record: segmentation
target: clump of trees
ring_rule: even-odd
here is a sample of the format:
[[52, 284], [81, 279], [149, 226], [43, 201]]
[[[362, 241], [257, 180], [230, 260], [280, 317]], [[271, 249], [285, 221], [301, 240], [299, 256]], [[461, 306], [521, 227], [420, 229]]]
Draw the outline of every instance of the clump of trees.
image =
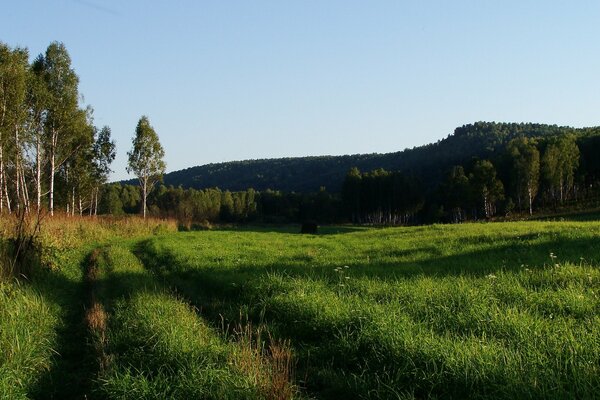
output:
[[[432, 199], [440, 202], [446, 210], [446, 219], [457, 222], [469, 219], [490, 218], [497, 214], [500, 209], [505, 216], [515, 210], [524, 211], [532, 215], [536, 206], [544, 208], [550, 207], [555, 208], [577, 197], [578, 188], [576, 172], [580, 162], [580, 154], [576, 136], [569, 134], [536, 139], [524, 137], [517, 137], [508, 142], [503, 152], [493, 160], [475, 160], [471, 164], [471, 172], [467, 175], [462, 165], [452, 167]], [[585, 178], [581, 175], [579, 185], [585, 186]]]
[[[148, 196], [148, 213], [153, 216], [178, 219], [183, 222], [222, 222], [226, 223], [251, 222], [284, 223], [316, 220], [322, 223], [338, 222], [343, 218], [339, 196], [327, 192], [324, 188], [316, 193], [290, 193], [268, 190], [260, 192], [250, 189], [243, 191], [223, 191], [217, 188], [199, 190], [159, 185]], [[99, 208], [101, 213], [117, 215], [138, 213], [143, 204], [140, 186], [116, 183], [103, 186]]]
[[40, 212], [45, 206], [51, 215], [59, 207], [69, 214], [97, 213], [100, 188], [107, 182], [111, 163], [115, 157], [115, 145], [111, 138], [110, 127], [94, 127], [92, 107], [80, 105], [79, 80], [71, 65], [71, 59], [64, 45], [58, 42], [52, 42], [44, 53], [38, 56], [30, 64], [28, 50], [24, 48], [12, 48], [0, 41], [0, 212], [33, 211]]
[[412, 177], [400, 172], [388, 172], [383, 169], [379, 169], [366, 173], [361, 173], [357, 168], [353, 168], [347, 175], [342, 188], [342, 196], [345, 209], [352, 222], [359, 223], [382, 224], [403, 224], [414, 222], [417, 212], [424, 206], [424, 193], [419, 181]]

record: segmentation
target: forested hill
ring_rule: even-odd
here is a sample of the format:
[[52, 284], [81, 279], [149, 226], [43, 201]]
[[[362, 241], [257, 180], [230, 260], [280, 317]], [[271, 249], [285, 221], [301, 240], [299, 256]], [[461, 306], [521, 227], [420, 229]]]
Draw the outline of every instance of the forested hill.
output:
[[600, 127], [588, 128], [574, 128], [540, 124], [478, 122], [456, 128], [453, 134], [435, 143], [391, 153], [379, 154], [366, 154], [268, 159], [227, 162], [203, 165], [169, 173], [164, 176], [164, 184], [199, 189], [214, 187], [235, 191], [253, 188], [260, 191], [270, 189], [292, 192], [313, 192], [324, 186], [329, 192], [336, 192], [340, 190], [345, 176], [351, 167], [357, 167], [362, 171], [368, 171], [379, 168], [390, 170], [400, 170], [417, 175], [427, 186], [434, 185], [451, 166], [470, 162], [473, 157], [492, 158], [513, 138], [519, 136], [542, 137], [574, 132], [582, 141], [587, 137], [600, 135]]

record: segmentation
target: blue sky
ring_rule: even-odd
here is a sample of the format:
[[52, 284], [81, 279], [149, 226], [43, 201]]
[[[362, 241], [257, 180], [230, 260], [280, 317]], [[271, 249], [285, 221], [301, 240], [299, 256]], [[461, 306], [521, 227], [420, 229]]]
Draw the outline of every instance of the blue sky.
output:
[[96, 125], [109, 125], [117, 142], [118, 154], [112, 179], [126, 178], [126, 157], [138, 118], [147, 114], [165, 146], [168, 171], [214, 162], [245, 159], [311, 155], [391, 152], [436, 141], [450, 134], [456, 126], [476, 121], [537, 122], [581, 127], [600, 125], [600, 1], [459, 1], [354, 1], [350, 0], [196, 1], [23, 0], [7, 2], [0, 17], [0, 41], [29, 48], [32, 57], [44, 51], [51, 40], [65, 42], [80, 80], [80, 91], [94, 108]]

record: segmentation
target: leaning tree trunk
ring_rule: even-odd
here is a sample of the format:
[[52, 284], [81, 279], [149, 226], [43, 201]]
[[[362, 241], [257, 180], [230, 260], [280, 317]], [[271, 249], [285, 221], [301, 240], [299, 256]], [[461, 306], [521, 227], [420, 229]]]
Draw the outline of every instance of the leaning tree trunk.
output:
[[8, 194], [8, 183], [7, 185], [8, 177], [6, 176], [6, 172], [4, 167], [2, 168], [2, 172], [3, 178], [4, 176], [3, 183], [4, 193], [6, 194], [6, 198], [7, 210], [10, 215], [11, 212], [11, 205], [10, 198]]

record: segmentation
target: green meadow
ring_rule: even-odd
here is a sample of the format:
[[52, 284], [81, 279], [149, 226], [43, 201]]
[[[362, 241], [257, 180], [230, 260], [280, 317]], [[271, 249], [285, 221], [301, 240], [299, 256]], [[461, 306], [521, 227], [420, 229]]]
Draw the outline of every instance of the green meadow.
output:
[[263, 399], [315, 398], [321, 399], [522, 398], [598, 398], [600, 383], [600, 222], [531, 221], [390, 228], [322, 227], [318, 235], [299, 235], [296, 227], [233, 227], [208, 231], [176, 232], [172, 229], [152, 229], [140, 235], [92, 235], [83, 246], [61, 248], [53, 253], [54, 267], [39, 272], [26, 282], [5, 281], [0, 287], [0, 391], [3, 398], [162, 399], [166, 398]]

